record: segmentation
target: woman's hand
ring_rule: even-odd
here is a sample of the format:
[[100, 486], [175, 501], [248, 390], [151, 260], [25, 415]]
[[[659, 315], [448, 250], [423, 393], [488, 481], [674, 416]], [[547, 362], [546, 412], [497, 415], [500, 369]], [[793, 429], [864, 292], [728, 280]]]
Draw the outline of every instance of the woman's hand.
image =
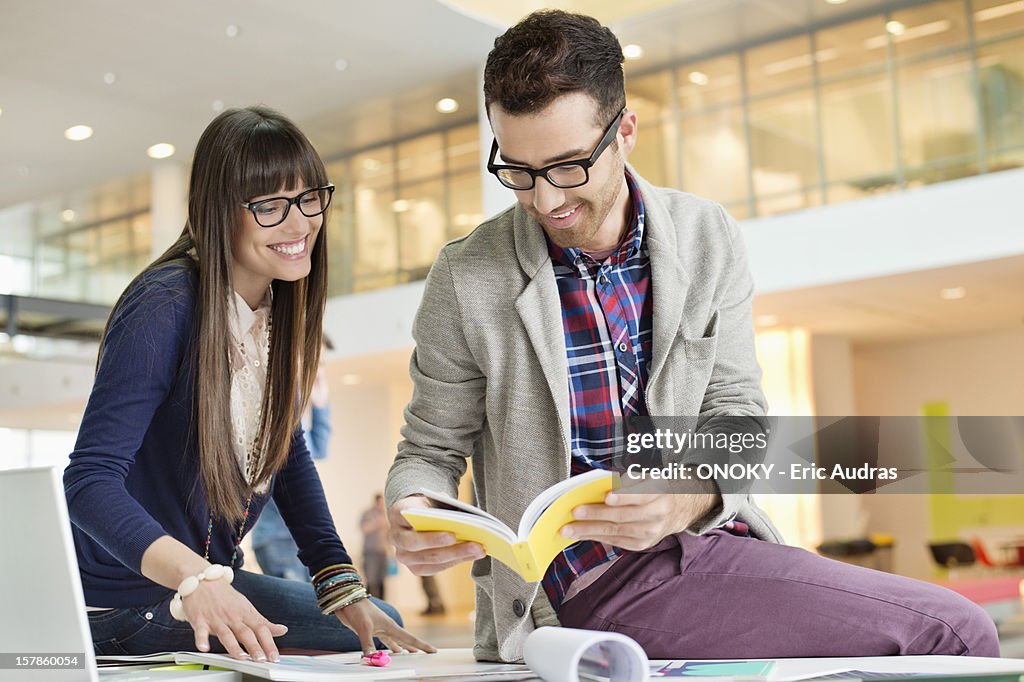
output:
[[402, 628], [387, 614], [379, 608], [369, 599], [363, 599], [335, 612], [338, 619], [358, 636], [364, 656], [377, 650], [374, 641], [375, 636], [393, 652], [398, 653], [405, 651], [421, 651], [435, 654], [436, 648], [416, 637]]
[[196, 648], [202, 652], [210, 651], [209, 636], [215, 635], [232, 658], [243, 659], [246, 653], [255, 661], [279, 661], [279, 653], [273, 638], [284, 635], [288, 629], [285, 625], [272, 623], [256, 610], [249, 600], [224, 580], [202, 581], [195, 592], [184, 598], [182, 602], [188, 622], [193, 626]]

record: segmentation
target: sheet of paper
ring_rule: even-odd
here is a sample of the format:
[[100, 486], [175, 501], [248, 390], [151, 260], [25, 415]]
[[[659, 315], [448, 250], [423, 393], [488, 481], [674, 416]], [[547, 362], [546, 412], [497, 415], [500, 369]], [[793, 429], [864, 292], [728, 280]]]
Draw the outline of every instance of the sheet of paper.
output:
[[[988, 675], [1006, 673], [1024, 675], [1024, 659], [1010, 659], [950, 656], [886, 656], [881, 657], [813, 658], [776, 659], [768, 673], [750, 675], [735, 668], [736, 672], [728, 673], [726, 666], [718, 669], [729, 677], [723, 678], [711, 672], [714, 668], [704, 667], [703, 679], [761, 679], [770, 682], [796, 682], [813, 679], [884, 679], [886, 675], [890, 679], [932, 677], [942, 675], [951, 676]], [[664, 669], [679, 669], [688, 666], [695, 672], [703, 666], [750, 663], [742, 660], [668, 660], [651, 662], [656, 675]]]
[[649, 662], [642, 648], [632, 639], [619, 633], [594, 631], [557, 627], [543, 627], [535, 630], [527, 637], [524, 646], [524, 657], [526, 664], [546, 682], [576, 682], [583, 680], [594, 682], [647, 682], [649, 675]]

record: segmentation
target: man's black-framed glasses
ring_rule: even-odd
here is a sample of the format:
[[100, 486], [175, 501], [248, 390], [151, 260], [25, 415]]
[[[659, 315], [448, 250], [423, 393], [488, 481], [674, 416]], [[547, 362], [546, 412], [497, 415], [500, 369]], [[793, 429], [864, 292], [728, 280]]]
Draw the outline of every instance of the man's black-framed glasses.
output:
[[497, 140], [493, 141], [487, 168], [505, 186], [515, 190], [528, 190], [533, 188], [538, 177], [543, 177], [554, 187], [566, 189], [582, 186], [589, 181], [589, 170], [614, 139], [626, 109], [624, 107], [609, 125], [600, 141], [587, 159], [560, 162], [536, 170], [520, 166], [495, 164], [498, 148]]
[[242, 206], [250, 211], [259, 225], [266, 228], [273, 227], [280, 224], [287, 218], [290, 208], [294, 204], [305, 217], [314, 217], [325, 212], [330, 204], [335, 186], [329, 183], [324, 186], [307, 190], [292, 198], [284, 197], [275, 197], [253, 202], [242, 202]]

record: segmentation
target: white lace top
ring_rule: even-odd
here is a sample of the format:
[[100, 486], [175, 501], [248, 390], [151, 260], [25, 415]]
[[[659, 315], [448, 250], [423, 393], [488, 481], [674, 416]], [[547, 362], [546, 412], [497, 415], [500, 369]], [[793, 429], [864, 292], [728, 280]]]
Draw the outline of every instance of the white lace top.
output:
[[[229, 307], [229, 324], [231, 343], [229, 362], [231, 377], [230, 407], [232, 426], [232, 444], [241, 470], [247, 481], [251, 482], [256, 474], [255, 463], [250, 461], [262, 416], [262, 406], [266, 386], [270, 336], [270, 289], [257, 309], [253, 311], [238, 292], [234, 292], [233, 305]], [[259, 494], [264, 494], [269, 486], [268, 481], [255, 490]]]

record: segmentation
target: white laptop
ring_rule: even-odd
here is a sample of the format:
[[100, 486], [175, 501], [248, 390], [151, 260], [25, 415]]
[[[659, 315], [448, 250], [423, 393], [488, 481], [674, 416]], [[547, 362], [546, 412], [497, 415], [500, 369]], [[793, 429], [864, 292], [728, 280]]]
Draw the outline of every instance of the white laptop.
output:
[[[35, 682], [127, 682], [131, 680], [155, 679], [178, 682], [182, 680], [217, 682], [243, 679], [239, 673], [224, 671], [183, 671], [167, 670], [152, 674], [145, 671], [97, 671], [60, 470], [51, 467], [0, 471], [0, 681]], [[55, 664], [66, 666], [61, 668], [47, 667]]]

